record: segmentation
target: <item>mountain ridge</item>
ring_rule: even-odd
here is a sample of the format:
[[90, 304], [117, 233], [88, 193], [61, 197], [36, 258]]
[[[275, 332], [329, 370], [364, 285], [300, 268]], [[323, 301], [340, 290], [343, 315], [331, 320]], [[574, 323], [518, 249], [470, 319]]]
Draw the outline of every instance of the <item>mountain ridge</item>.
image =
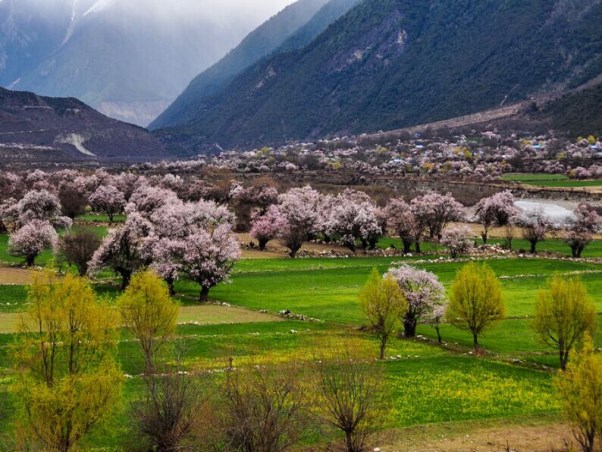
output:
[[155, 131], [165, 144], [195, 153], [215, 144], [225, 148], [248, 148], [264, 144], [279, 144], [288, 141], [400, 128], [455, 117], [522, 100], [543, 92], [561, 92], [581, 84], [602, 73], [602, 38], [596, 25], [602, 18], [602, 3], [598, 0], [579, 0], [570, 4], [562, 1], [542, 2], [537, 0], [497, 2], [469, 0], [414, 2], [407, 0], [372, 0], [360, 3], [304, 48], [263, 60], [239, 75], [222, 93], [206, 99], [198, 107], [198, 115], [183, 126]]
[[261, 60], [273, 54], [292, 51], [302, 47], [308, 43], [360, 0], [300, 0], [287, 7], [254, 30], [236, 47], [218, 62], [195, 77], [174, 102], [149, 125], [150, 130], [175, 125], [192, 118], [196, 112], [196, 106], [202, 99], [218, 92], [244, 70]]
[[162, 159], [169, 157], [163, 146], [145, 129], [107, 117], [75, 98], [57, 98], [42, 96], [29, 92], [13, 91], [0, 88], [0, 156], [4, 161], [13, 162], [56, 162], [83, 161], [114, 162], [136, 162]]
[[[76, 97], [93, 106], [122, 120], [126, 120], [145, 126], [173, 101], [193, 77], [216, 61], [232, 48], [254, 27], [275, 8], [263, 2], [255, 9], [251, 5], [243, 6], [237, 10], [225, 3], [214, 0], [195, 2], [188, 0], [175, 0], [168, 5], [162, 0], [117, 0], [113, 1], [79, 0], [3, 0], [0, 4], [0, 85], [7, 88], [35, 92], [42, 95], [60, 97]], [[228, 9], [227, 22], [220, 14]], [[274, 4], [285, 4], [286, 0], [279, 0]]]

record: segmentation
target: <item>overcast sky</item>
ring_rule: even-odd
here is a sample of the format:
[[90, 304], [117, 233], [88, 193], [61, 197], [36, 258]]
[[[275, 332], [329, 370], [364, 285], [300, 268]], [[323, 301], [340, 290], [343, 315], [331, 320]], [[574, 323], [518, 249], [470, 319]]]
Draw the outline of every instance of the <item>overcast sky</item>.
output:
[[40, 14], [63, 14], [65, 8], [73, 8], [78, 16], [95, 13], [119, 13], [119, 11], [136, 11], [142, 16], [149, 13], [153, 15], [159, 15], [167, 21], [177, 21], [186, 15], [188, 19], [201, 17], [221, 23], [245, 23], [258, 25], [277, 13], [296, 0], [0, 0], [0, 5], [10, 4], [37, 9]]
[[294, 3], [295, 0], [162, 0], [169, 4], [176, 1], [181, 2], [188, 8], [199, 9], [204, 13], [209, 15], [216, 20], [222, 22], [227, 22], [232, 18], [244, 18], [248, 19], [248, 23], [252, 23], [258, 25], [262, 23], [270, 17], [276, 14], [289, 4]]
[[233, 18], [245, 17], [251, 22], [267, 19], [296, 0], [70, 0], [79, 5], [77, 9], [92, 10], [114, 10], [110, 7], [119, 1], [119, 5], [137, 9], [142, 13], [147, 10], [161, 11], [166, 19], [182, 14], [190, 14], [197, 17], [199, 13], [218, 20], [226, 20]]

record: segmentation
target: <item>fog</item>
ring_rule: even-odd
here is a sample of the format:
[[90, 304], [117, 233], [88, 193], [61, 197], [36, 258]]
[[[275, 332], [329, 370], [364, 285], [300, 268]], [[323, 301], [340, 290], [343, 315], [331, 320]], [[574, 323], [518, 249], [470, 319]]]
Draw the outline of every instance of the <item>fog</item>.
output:
[[113, 117], [145, 126], [175, 99], [192, 79], [231, 50], [249, 33], [295, 0], [0, 0], [0, 85], [16, 90], [32, 91], [42, 95], [60, 97], [76, 97]]
[[[0, 8], [10, 7], [36, 15], [44, 16], [51, 21], [64, 19], [66, 14], [70, 15], [75, 20], [95, 14], [113, 15], [137, 13], [140, 19], [149, 17], [160, 18], [168, 25], [182, 21], [198, 20], [205, 22], [224, 24], [238, 23], [253, 27], [257, 26], [296, 0], [0, 0]], [[68, 9], [74, 13], [67, 13]]]
[[259, 24], [278, 12], [288, 5], [294, 2], [294, 0], [66, 0], [73, 2], [75, 8], [80, 15], [98, 13], [119, 14], [120, 10], [137, 11], [142, 16], [150, 14], [157, 17], [161, 17], [165, 22], [173, 22], [182, 19], [199, 18], [214, 23], [220, 23], [243, 22]]

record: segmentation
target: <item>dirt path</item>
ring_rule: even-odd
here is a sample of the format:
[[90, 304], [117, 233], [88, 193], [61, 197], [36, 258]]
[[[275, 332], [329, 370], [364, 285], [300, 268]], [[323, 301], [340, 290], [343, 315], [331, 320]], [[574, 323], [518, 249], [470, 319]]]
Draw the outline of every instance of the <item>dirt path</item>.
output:
[[33, 270], [29, 270], [20, 268], [6, 267], [0, 267], [0, 284], [14, 284], [21, 285], [30, 284], [32, 281]]
[[470, 425], [465, 428], [459, 428], [452, 423], [447, 425], [448, 430], [455, 429], [447, 432], [446, 427], [431, 425], [409, 429], [394, 433], [387, 434], [388, 438], [384, 438], [379, 447], [382, 452], [402, 451], [407, 452], [535, 452], [567, 451], [567, 445], [577, 446], [569, 427], [563, 424], [537, 425], [503, 425], [498, 427], [470, 428]]
[[[178, 324], [208, 325], [217, 324], [227, 324], [283, 321], [280, 317], [248, 310], [240, 308], [216, 305], [203, 305], [201, 306], [193, 306], [181, 307], [178, 319]], [[13, 333], [17, 332], [22, 321], [23, 313], [0, 313], [0, 334]]]
[[215, 324], [245, 323], [282, 321], [282, 318], [272, 315], [235, 307], [216, 305], [203, 305], [199, 306], [191, 306], [181, 307], [178, 319], [178, 323], [191, 323], [204, 325]]

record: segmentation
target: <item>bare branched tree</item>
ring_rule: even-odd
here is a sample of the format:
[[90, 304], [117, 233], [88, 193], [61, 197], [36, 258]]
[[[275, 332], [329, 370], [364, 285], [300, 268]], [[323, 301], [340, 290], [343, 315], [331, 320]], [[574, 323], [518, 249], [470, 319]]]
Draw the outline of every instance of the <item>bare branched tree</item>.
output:
[[166, 452], [181, 450], [184, 443], [188, 438], [192, 430], [194, 415], [201, 399], [199, 389], [192, 377], [181, 371], [159, 375], [155, 374], [146, 378], [147, 390], [146, 398], [134, 408], [135, 425], [139, 434], [149, 442], [152, 450]]
[[298, 386], [300, 370], [294, 366], [265, 368], [257, 366], [250, 370], [229, 370], [224, 389], [225, 410], [224, 417], [224, 437], [227, 448], [252, 452], [276, 452], [286, 450], [297, 442], [307, 422], [305, 396]]
[[316, 365], [317, 388], [321, 402], [318, 415], [324, 420], [343, 432], [345, 436], [345, 444], [347, 452], [358, 452], [366, 450], [367, 437], [373, 428], [377, 414], [377, 400], [381, 378], [380, 366], [362, 360], [353, 355], [349, 348], [333, 358], [319, 360]]
[[86, 275], [88, 268], [88, 263], [91, 259], [95, 251], [99, 248], [101, 241], [99, 236], [91, 230], [84, 229], [76, 232], [71, 232], [63, 237], [60, 241], [60, 249], [64, 255], [66, 260], [69, 265], [75, 265], [80, 276]]

